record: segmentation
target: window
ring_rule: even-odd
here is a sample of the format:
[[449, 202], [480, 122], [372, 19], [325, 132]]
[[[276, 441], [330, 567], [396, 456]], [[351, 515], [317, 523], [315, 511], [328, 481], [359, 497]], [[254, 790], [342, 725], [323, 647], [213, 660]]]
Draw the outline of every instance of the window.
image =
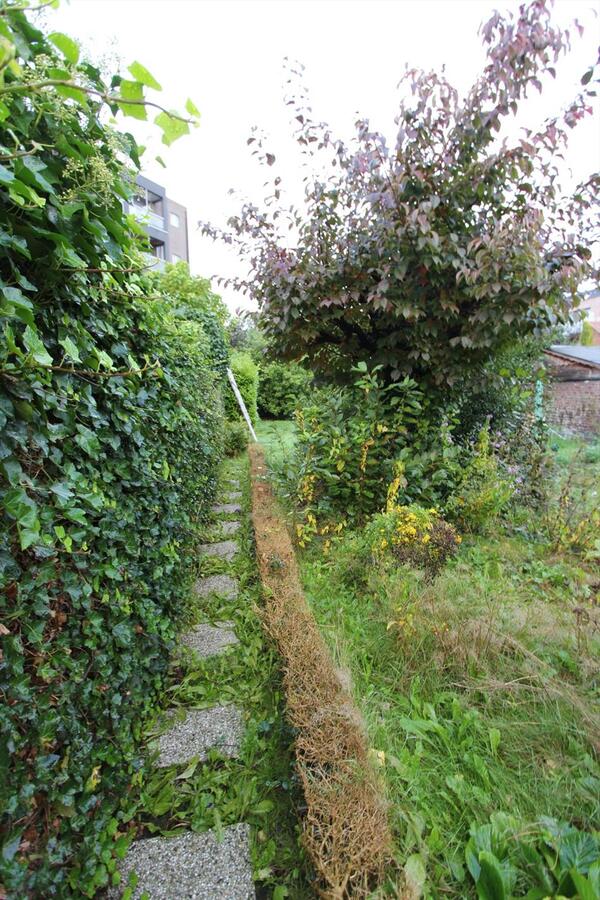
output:
[[164, 243], [152, 240], [151, 241], [151, 246], [153, 255], [160, 259], [165, 260], [165, 247]]
[[170, 216], [170, 222], [171, 226], [175, 227], [179, 227], [180, 225], [180, 220], [179, 215], [171, 211]]

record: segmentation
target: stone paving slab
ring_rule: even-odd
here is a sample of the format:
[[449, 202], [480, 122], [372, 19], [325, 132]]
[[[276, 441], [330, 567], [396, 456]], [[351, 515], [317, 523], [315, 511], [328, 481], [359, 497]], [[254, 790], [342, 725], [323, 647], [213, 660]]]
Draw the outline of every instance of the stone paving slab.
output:
[[214, 749], [228, 757], [238, 756], [243, 730], [242, 717], [239, 709], [232, 705], [228, 705], [199, 710], [190, 709], [186, 711], [185, 719], [175, 723], [171, 729], [158, 737], [152, 744], [159, 752], [158, 767], [161, 768], [180, 763], [185, 763], [197, 756], [203, 762], [207, 757], [209, 751]]
[[229, 492], [226, 496], [227, 501], [234, 501], [239, 500], [242, 496], [242, 492], [238, 490], [234, 490]]
[[236, 599], [239, 591], [239, 581], [226, 574], [216, 574], [218, 575], [207, 576], [196, 581], [194, 588], [194, 592], [201, 597], [206, 597], [212, 594], [219, 594], [229, 599]]
[[237, 542], [233, 540], [223, 541], [200, 545], [199, 549], [203, 555], [211, 557], [218, 557], [228, 561], [232, 560], [235, 555], [239, 550], [239, 546]]
[[135, 871], [138, 876], [138, 883], [132, 894], [132, 900], [140, 900], [144, 892], [153, 900], [253, 900], [255, 896], [249, 850], [249, 826], [244, 823], [224, 828], [220, 843], [212, 830], [201, 834], [185, 832], [173, 837], [154, 837], [133, 842], [119, 868], [122, 877], [121, 886], [108, 889], [107, 900], [120, 900], [125, 889], [130, 872]]
[[238, 639], [233, 629], [233, 622], [224, 622], [215, 627], [208, 624], [201, 624], [196, 626], [189, 632], [180, 635], [180, 643], [192, 650], [201, 657], [209, 657], [219, 653], [228, 646], [238, 643]]
[[241, 512], [241, 505], [238, 503], [224, 503], [222, 504], [216, 504], [212, 506], [212, 511], [217, 514], [225, 514]]
[[221, 527], [221, 531], [223, 535], [231, 535], [236, 533], [239, 529], [241, 525], [240, 521], [231, 520], [220, 523]]

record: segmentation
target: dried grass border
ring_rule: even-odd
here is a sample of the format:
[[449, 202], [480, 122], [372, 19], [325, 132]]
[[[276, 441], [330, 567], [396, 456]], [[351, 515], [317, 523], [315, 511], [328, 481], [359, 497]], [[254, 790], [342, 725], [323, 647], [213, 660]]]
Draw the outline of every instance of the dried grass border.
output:
[[279, 512], [271, 489], [265, 478], [266, 471], [262, 449], [255, 445], [250, 448], [252, 487], [252, 511], [258, 563], [265, 595], [264, 620], [267, 629], [276, 642], [283, 659], [288, 716], [297, 733], [295, 744], [297, 767], [305, 795], [307, 809], [303, 825], [303, 839], [320, 881], [319, 892], [323, 898], [366, 897], [383, 879], [385, 868], [391, 857], [392, 842], [382, 784], [369, 759], [367, 742], [359, 713], [341, 679], [302, 592], [294, 550], [285, 524]]

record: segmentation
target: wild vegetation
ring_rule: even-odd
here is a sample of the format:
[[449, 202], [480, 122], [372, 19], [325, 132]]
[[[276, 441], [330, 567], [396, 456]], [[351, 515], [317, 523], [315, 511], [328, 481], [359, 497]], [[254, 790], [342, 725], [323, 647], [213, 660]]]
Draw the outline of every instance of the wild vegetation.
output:
[[[552, 494], [536, 512], [514, 492], [503, 512], [482, 527], [480, 509], [459, 543], [454, 530], [441, 539], [442, 554], [430, 551], [440, 513], [398, 504], [399, 479], [392, 482], [386, 512], [374, 516], [363, 529], [337, 528], [334, 521], [300, 551], [300, 570], [307, 597], [341, 670], [346, 671], [365, 721], [373, 756], [378, 760], [388, 788], [397, 865], [383, 893], [403, 888], [409, 896], [502, 897], [597, 896], [600, 871], [600, 847], [597, 833], [599, 788], [597, 691], [599, 678], [600, 622], [597, 611], [600, 579], [597, 510], [600, 485], [599, 450], [567, 447], [550, 453], [547, 463]], [[261, 426], [260, 435], [283, 495], [288, 497], [289, 458], [293, 442], [286, 422]], [[566, 536], [585, 533], [588, 541], [577, 546]]]
[[[543, 411], [541, 348], [574, 305], [576, 288], [593, 270], [594, 235], [586, 211], [594, 201], [598, 176], [592, 176], [569, 197], [561, 196], [556, 159], [571, 127], [591, 110], [596, 69], [582, 71], [581, 90], [568, 109], [513, 144], [497, 140], [502, 124], [553, 71], [571, 39], [551, 22], [549, 4], [536, 0], [511, 17], [497, 14], [481, 29], [488, 56], [484, 72], [464, 99], [437, 74], [407, 73], [412, 93], [399, 106], [397, 142], [391, 147], [362, 120], [352, 149], [334, 139], [326, 125], [315, 123], [302, 95], [291, 98], [299, 140], [314, 171], [321, 156], [334, 163], [332, 174], [307, 175], [305, 209], [283, 209], [278, 178], [264, 208], [246, 204], [226, 235], [248, 254], [253, 278], [243, 283], [259, 303], [261, 324], [276, 356], [307, 362], [320, 378], [292, 425], [261, 424], [259, 433], [296, 535], [303, 586], [314, 613], [364, 716], [370, 747], [388, 787], [397, 861], [378, 888], [384, 896], [501, 898], [596, 897], [600, 889], [598, 714], [600, 474], [595, 449], [554, 450]], [[256, 133], [250, 142], [268, 166], [275, 162]]]

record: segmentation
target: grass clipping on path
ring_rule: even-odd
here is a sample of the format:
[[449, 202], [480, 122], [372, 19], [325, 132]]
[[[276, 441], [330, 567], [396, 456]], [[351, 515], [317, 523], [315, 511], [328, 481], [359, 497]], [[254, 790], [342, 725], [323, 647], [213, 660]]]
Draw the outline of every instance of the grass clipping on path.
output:
[[292, 543], [265, 476], [266, 470], [262, 450], [254, 445], [250, 450], [252, 482], [252, 504], [258, 563], [265, 594], [264, 621], [284, 660], [284, 679], [289, 720], [296, 730], [296, 758], [307, 807], [304, 823], [304, 842], [321, 882], [321, 896], [333, 899], [365, 896], [382, 878], [391, 853], [392, 842], [381, 782], [370, 761], [367, 742], [359, 713], [341, 679], [302, 592]]

